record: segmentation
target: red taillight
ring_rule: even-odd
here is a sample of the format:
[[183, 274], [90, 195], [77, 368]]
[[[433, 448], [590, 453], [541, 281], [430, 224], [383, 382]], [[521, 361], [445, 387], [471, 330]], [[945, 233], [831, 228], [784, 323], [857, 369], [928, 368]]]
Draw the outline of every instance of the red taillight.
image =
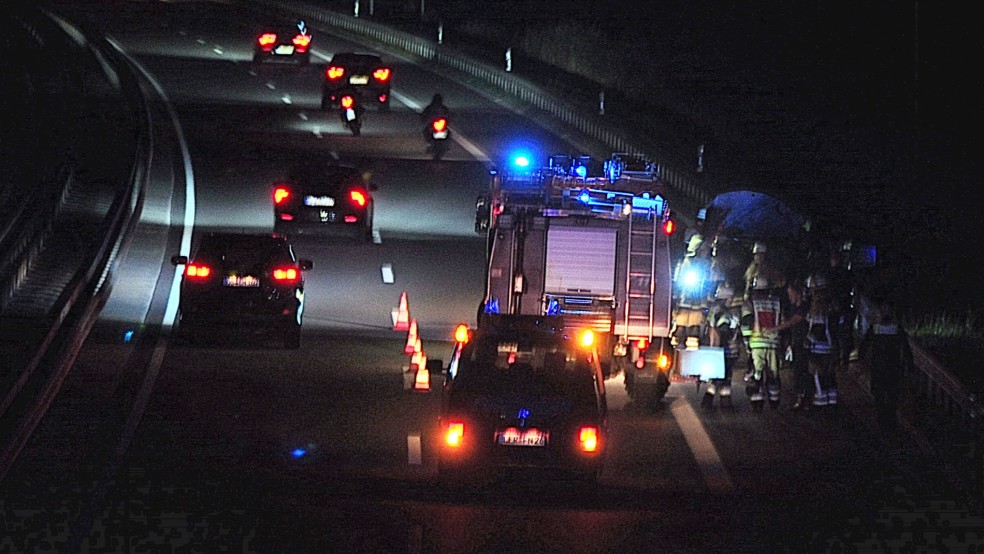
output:
[[346, 70], [342, 67], [334, 66], [329, 66], [325, 72], [327, 78], [331, 80], [335, 80], [339, 79], [344, 76]]
[[458, 447], [462, 445], [463, 438], [465, 427], [463, 422], [453, 421], [448, 424], [445, 435], [445, 445], [453, 447]]
[[297, 269], [293, 267], [287, 267], [283, 268], [278, 268], [273, 271], [273, 276], [274, 280], [279, 281], [297, 281], [299, 273]]
[[359, 222], [358, 221], [358, 217], [354, 215], [348, 215], [344, 216], [344, 222], [348, 224], [355, 223]]
[[351, 201], [361, 207], [365, 207], [367, 203], [367, 199], [366, 194], [359, 190], [353, 190], [349, 192]]
[[343, 108], [348, 109], [352, 108], [354, 105], [354, 97], [347, 95], [340, 98], [340, 103]]
[[669, 235], [673, 233], [675, 229], [675, 222], [671, 219], [669, 219], [664, 222], [663, 226], [663, 230], [664, 234]]
[[210, 275], [211, 271], [209, 266], [197, 264], [188, 264], [186, 266], [185, 273], [186, 277], [197, 279], [205, 279]]
[[585, 426], [580, 428], [578, 438], [579, 446], [582, 452], [596, 452], [599, 448], [599, 432], [597, 427], [591, 426]]
[[377, 68], [373, 73], [373, 77], [378, 81], [384, 82], [389, 80], [391, 72], [389, 68]]
[[274, 192], [274, 200], [275, 204], [280, 204], [290, 197], [291, 193], [287, 188], [281, 187], [277, 187]]
[[297, 52], [301, 53], [306, 52], [311, 40], [311, 36], [303, 34], [297, 34], [292, 40]]
[[277, 40], [277, 35], [274, 33], [264, 33], [259, 36], [257, 40], [259, 45], [263, 50], [268, 51], [272, 49]]
[[446, 118], [437, 118], [432, 123], [432, 129], [436, 132], [440, 132], [446, 129], [447, 123]]
[[638, 350], [643, 351], [644, 351], [648, 348], [648, 344], [649, 344], [647, 339], [639, 339], [637, 342], [637, 346]]

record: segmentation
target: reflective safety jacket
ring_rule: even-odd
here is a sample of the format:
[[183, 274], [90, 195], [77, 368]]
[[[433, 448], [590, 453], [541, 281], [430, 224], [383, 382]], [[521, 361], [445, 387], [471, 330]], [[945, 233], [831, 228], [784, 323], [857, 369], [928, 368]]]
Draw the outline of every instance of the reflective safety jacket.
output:
[[833, 350], [833, 341], [831, 336], [830, 321], [830, 317], [825, 314], [807, 314], [806, 319], [808, 324], [808, 328], [805, 347], [812, 353], [817, 354], [830, 354]]
[[774, 330], [781, 320], [781, 303], [777, 297], [770, 296], [761, 298], [752, 298], [752, 304], [754, 319], [751, 336], [749, 338], [749, 348], [778, 348], [780, 344], [779, 334]]

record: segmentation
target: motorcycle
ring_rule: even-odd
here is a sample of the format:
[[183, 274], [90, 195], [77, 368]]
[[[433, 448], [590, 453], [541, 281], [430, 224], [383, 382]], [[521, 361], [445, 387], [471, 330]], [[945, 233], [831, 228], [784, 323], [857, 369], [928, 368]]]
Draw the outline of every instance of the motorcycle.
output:
[[339, 112], [343, 125], [351, 132], [353, 136], [360, 136], [364, 110], [358, 98], [353, 94], [343, 94], [339, 100]]
[[430, 119], [428, 125], [424, 130], [424, 134], [429, 143], [428, 149], [434, 160], [440, 160], [447, 151], [449, 146], [448, 141], [450, 134], [447, 117], [442, 115], [438, 115]]

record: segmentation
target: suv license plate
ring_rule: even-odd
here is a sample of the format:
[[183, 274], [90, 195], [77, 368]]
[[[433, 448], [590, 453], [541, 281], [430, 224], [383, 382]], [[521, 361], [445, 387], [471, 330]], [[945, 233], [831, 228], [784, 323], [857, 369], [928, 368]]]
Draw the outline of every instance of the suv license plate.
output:
[[280, 45], [275, 49], [274, 53], [277, 55], [292, 55], [294, 52], [294, 45]]
[[253, 276], [246, 276], [230, 275], [224, 278], [223, 284], [228, 287], [259, 287], [260, 285], [259, 279]]
[[505, 446], [518, 446], [543, 447], [547, 445], [549, 436], [547, 432], [532, 428], [523, 430], [516, 428], [509, 428], [497, 433], [497, 444]]
[[369, 80], [368, 76], [357, 75], [350, 78], [349, 83], [353, 85], [364, 85], [368, 84]]

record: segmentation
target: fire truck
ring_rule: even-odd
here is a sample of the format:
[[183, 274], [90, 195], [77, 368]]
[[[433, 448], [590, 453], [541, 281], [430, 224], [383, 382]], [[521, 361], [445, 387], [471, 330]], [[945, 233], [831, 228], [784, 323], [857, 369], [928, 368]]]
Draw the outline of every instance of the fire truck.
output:
[[597, 357], [607, 377], [623, 371], [627, 390], [636, 405], [658, 406], [667, 391], [673, 354], [670, 344], [673, 263], [670, 238], [674, 224], [659, 176], [658, 166], [639, 157], [617, 153], [602, 162], [587, 156], [552, 156], [544, 167], [519, 159], [502, 169], [492, 168], [489, 192], [477, 199], [475, 231], [488, 236], [485, 296], [478, 309], [479, 328], [484, 314], [560, 315], [569, 330], [593, 330], [597, 339]]

